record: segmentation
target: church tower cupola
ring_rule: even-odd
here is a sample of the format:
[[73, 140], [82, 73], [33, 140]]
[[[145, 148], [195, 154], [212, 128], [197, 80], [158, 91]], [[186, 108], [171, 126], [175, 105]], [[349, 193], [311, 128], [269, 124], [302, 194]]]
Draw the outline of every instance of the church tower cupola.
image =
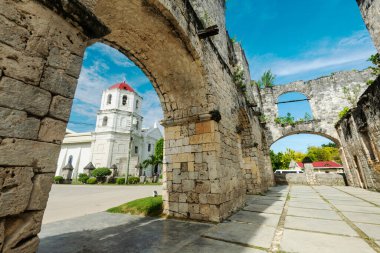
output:
[[105, 132], [109, 131], [120, 132], [128, 132], [132, 129], [138, 133], [141, 129], [143, 117], [140, 115], [141, 111], [142, 97], [128, 84], [125, 81], [111, 86], [107, 90], [103, 91], [100, 109], [98, 112], [97, 121], [96, 132]]

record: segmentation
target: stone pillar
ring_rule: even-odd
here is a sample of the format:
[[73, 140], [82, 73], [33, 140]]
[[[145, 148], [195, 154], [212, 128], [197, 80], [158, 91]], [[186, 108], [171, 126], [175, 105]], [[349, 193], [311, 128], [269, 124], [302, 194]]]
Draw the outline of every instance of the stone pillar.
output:
[[[164, 188], [163, 198], [164, 202], [164, 212], [168, 215], [175, 217], [218, 222], [225, 218], [235, 209], [243, 204], [245, 200], [245, 185], [243, 174], [239, 175], [240, 179], [235, 175], [228, 177], [228, 173], [234, 173], [227, 170], [228, 165], [220, 162], [223, 156], [222, 152], [222, 135], [220, 126], [217, 122], [206, 117], [204, 121], [180, 123], [175, 124], [162, 123], [165, 127], [165, 139], [163, 172], [164, 178], [163, 182]], [[233, 185], [237, 185], [240, 181], [241, 187], [237, 188], [232, 188]], [[238, 162], [236, 153], [236, 162]]]
[[[64, 136], [78, 77], [81, 69], [82, 59], [88, 37], [78, 29], [49, 9], [43, 6], [36, 1], [18, 1], [2, 0], [0, 4], [0, 93], [0, 241], [0, 252], [36, 252], [39, 240], [37, 235], [40, 230], [41, 222], [56, 168], [56, 164], [60, 149], [60, 143]], [[59, 10], [62, 14], [65, 10]]]

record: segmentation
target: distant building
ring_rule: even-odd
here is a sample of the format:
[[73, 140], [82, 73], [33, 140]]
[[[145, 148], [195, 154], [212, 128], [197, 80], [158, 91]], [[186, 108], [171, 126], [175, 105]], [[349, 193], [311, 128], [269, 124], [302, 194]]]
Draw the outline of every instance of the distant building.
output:
[[[319, 161], [317, 162], [313, 162], [312, 164], [314, 168], [314, 172], [317, 173], [343, 173], [344, 171], [344, 166], [333, 161]], [[292, 160], [289, 165], [289, 169], [304, 169], [304, 164], [301, 162], [296, 162], [293, 160]]]
[[[56, 175], [62, 175], [63, 169], [67, 166], [73, 166], [72, 178], [76, 178], [79, 174], [84, 172], [84, 167], [107, 167], [116, 166], [119, 175], [125, 175], [128, 168], [128, 158], [129, 160], [129, 174], [137, 176], [143, 174], [142, 170], [138, 165], [150, 156], [154, 154], [155, 144], [162, 136], [161, 132], [156, 125], [154, 127], [147, 129], [142, 128], [143, 117], [140, 115], [143, 98], [135, 92], [133, 88], [124, 82], [112, 86], [103, 92], [100, 109], [97, 114], [96, 128], [94, 132], [76, 133], [72, 131], [68, 130], [63, 141], [57, 166]], [[153, 171], [146, 171], [148, 177], [152, 175]]]

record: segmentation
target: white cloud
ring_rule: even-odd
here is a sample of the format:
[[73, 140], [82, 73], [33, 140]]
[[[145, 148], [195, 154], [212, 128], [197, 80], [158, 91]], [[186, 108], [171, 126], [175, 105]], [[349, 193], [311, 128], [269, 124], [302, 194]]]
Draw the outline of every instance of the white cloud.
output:
[[363, 65], [370, 55], [376, 52], [371, 40], [366, 30], [354, 33], [349, 37], [343, 38], [338, 41], [333, 41], [325, 39], [320, 41], [314, 45], [310, 45], [307, 50], [306, 50], [296, 57], [282, 58], [269, 54], [262, 56], [256, 56], [252, 58], [251, 62], [253, 77], [254, 79], [258, 79], [265, 70], [270, 69], [279, 77], [284, 77], [310, 73], [314, 71], [321, 71], [330, 69], [343, 68], [347, 66]]
[[159, 126], [159, 122], [163, 119], [163, 113], [159, 99], [157, 94], [154, 90], [150, 90], [140, 95], [142, 95], [144, 99], [142, 109], [142, 114], [144, 117], [144, 121], [143, 123], [144, 127], [151, 127], [157, 122]]
[[88, 50], [91, 51], [101, 54], [108, 57], [112, 62], [119, 66], [124, 67], [135, 67], [135, 64], [130, 60], [123, 54], [117, 50], [105, 44], [99, 43], [95, 43], [95, 44], [89, 47]]

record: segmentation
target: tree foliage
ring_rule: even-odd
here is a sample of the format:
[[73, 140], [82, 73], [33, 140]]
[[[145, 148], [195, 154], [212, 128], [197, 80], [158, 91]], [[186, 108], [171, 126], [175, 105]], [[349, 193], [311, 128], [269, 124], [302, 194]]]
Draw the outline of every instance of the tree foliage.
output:
[[164, 139], [163, 138], [159, 139], [156, 143], [155, 147], [155, 151], [154, 155], [158, 158], [162, 160], [163, 159], [163, 155]]
[[374, 75], [379, 76], [380, 74], [380, 56], [378, 52], [377, 54], [373, 55], [372, 54], [368, 60], [372, 62], [375, 66], [376, 67], [370, 67], [370, 68], [372, 71]]
[[317, 147], [313, 146], [309, 147], [307, 153], [298, 152], [291, 149], [287, 149], [283, 154], [282, 152], [276, 153], [272, 150], [270, 151], [270, 155], [272, 163], [273, 170], [280, 170], [289, 169], [289, 165], [292, 159], [297, 162], [301, 162], [305, 157], [309, 157], [314, 161], [334, 161], [341, 164], [341, 160], [340, 156], [339, 151], [335, 143], [329, 143], [321, 146], [322, 147]]
[[260, 79], [260, 80], [257, 81], [258, 86], [261, 88], [272, 87], [274, 86], [274, 82], [276, 78], [276, 76], [270, 71], [272, 70], [268, 70], [264, 72]]

